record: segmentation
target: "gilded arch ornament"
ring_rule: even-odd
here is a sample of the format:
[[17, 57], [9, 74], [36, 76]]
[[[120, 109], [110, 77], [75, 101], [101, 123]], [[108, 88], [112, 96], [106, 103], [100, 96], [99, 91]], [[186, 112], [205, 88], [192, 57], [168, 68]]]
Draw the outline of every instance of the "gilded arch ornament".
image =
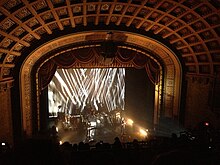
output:
[[[164, 72], [163, 77], [161, 72], [161, 80], [159, 84], [155, 86], [154, 124], [158, 124], [159, 119], [160, 115], [160, 107], [162, 97], [163, 101], [164, 116], [171, 118], [178, 118], [179, 114], [180, 105], [181, 85], [182, 70], [181, 65], [176, 55], [171, 50], [161, 43], [151, 38], [144, 36], [126, 32], [120, 31], [115, 31], [113, 41], [121, 41], [142, 47], [151, 51], [158, 55], [162, 60], [164, 64]], [[31, 106], [32, 94], [33, 89], [31, 85], [31, 72], [33, 68], [35, 63], [42, 57], [46, 54], [53, 50], [64, 46], [70, 44], [84, 42], [90, 39], [95, 41], [98, 40], [104, 40], [106, 35], [106, 31], [89, 31], [91, 32], [86, 32], [63, 36], [51, 41], [44, 44], [39, 47], [30, 54], [26, 58], [21, 67], [20, 74], [21, 104], [22, 118], [22, 127], [27, 136], [32, 136], [32, 108]], [[39, 120], [39, 110], [37, 113], [37, 117]], [[163, 78], [163, 85], [162, 82], [162, 78]], [[162, 67], [160, 71], [162, 72]]]

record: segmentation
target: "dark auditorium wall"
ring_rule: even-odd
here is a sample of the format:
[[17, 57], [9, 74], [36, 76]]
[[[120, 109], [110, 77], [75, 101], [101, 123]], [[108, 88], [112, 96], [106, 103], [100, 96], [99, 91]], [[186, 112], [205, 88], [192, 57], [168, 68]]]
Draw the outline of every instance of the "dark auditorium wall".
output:
[[216, 96], [214, 95], [219, 95], [219, 91], [213, 86], [214, 80], [210, 81], [210, 79], [202, 78], [192, 78], [192, 77], [187, 79], [187, 92], [186, 96], [185, 117], [185, 127], [188, 128], [195, 128], [198, 123], [204, 121], [209, 121], [216, 127], [220, 126], [219, 115], [219, 111], [216, 111], [215, 107], [217, 103], [214, 103]]
[[13, 144], [13, 137], [12, 120], [11, 103], [11, 92], [10, 88], [5, 88], [4, 90], [0, 90], [0, 142], [7, 142], [11, 144]]

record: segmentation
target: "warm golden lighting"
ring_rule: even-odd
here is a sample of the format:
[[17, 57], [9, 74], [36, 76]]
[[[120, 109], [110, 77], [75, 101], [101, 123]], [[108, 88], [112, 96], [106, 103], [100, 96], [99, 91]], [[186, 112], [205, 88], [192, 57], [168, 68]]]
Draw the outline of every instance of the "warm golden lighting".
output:
[[132, 126], [134, 122], [132, 121], [134, 120], [129, 119], [128, 118], [126, 123], [131, 126]]
[[121, 116], [119, 112], [116, 113], [116, 118], [121, 118]]
[[140, 128], [139, 132], [141, 136], [142, 136], [146, 137], [147, 135], [147, 131], [145, 131], [145, 130]]

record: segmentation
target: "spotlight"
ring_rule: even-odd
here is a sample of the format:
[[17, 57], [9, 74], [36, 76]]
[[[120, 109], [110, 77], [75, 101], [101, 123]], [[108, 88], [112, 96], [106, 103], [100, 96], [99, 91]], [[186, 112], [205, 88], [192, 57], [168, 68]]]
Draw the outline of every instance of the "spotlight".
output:
[[128, 119], [127, 120], [127, 124], [131, 126], [132, 126], [134, 122], [132, 121], [134, 120]]
[[117, 112], [116, 115], [117, 118], [120, 118], [121, 117], [119, 112]]
[[204, 122], [205, 127], [206, 126], [209, 126], [209, 122]]
[[140, 128], [139, 132], [141, 136], [147, 137], [145, 136], [147, 136], [147, 132], [143, 129]]

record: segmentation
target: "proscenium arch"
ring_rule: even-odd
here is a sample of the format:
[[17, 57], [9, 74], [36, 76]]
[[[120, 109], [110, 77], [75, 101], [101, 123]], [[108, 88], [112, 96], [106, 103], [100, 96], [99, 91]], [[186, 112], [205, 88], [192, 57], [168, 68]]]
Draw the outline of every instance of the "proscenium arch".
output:
[[[156, 54], [161, 58], [164, 64], [163, 79], [163, 84], [155, 85], [154, 124], [158, 124], [158, 120], [160, 117], [160, 108], [158, 104], [163, 97], [163, 103], [162, 108], [164, 112], [163, 115], [170, 118], [178, 118], [180, 109], [181, 84], [182, 80], [182, 68], [180, 62], [178, 58], [173, 51], [163, 44], [151, 38], [141, 35], [133, 33], [122, 31], [114, 31], [113, 41], [117, 41], [139, 46]], [[29, 54], [26, 58], [22, 64], [19, 77], [20, 81], [20, 94], [22, 121], [22, 130], [27, 137], [32, 136], [33, 131], [32, 124], [32, 105], [31, 103], [33, 90], [32, 81], [32, 75], [31, 74], [34, 66], [37, 61], [48, 53], [55, 49], [63, 47], [66, 45], [74, 44], [87, 41], [90, 37], [92, 41], [96, 41], [105, 40], [107, 31], [88, 31], [90, 32], [85, 32], [68, 35], [63, 36], [50, 41], [40, 46]], [[37, 113], [37, 118], [39, 121], [39, 110]], [[37, 102], [38, 106], [40, 104]]]

